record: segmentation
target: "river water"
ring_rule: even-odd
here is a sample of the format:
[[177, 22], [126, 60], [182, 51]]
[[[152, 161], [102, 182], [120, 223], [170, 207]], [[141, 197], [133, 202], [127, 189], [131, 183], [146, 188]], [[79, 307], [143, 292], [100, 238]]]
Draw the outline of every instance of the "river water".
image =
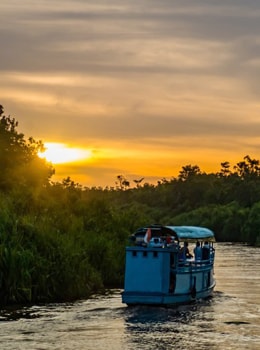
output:
[[122, 304], [119, 290], [111, 290], [105, 295], [94, 296], [90, 299], [68, 304], [54, 304], [21, 308], [17, 310], [0, 310], [0, 350], [52, 350], [56, 349], [69, 350], [105, 350], [155, 349], [210, 350], [248, 349], [255, 350], [260, 349], [260, 248], [253, 248], [242, 245], [216, 244], [215, 276], [217, 283], [213, 297], [204, 301], [200, 301], [195, 304], [172, 308], [150, 307], [128, 307]]

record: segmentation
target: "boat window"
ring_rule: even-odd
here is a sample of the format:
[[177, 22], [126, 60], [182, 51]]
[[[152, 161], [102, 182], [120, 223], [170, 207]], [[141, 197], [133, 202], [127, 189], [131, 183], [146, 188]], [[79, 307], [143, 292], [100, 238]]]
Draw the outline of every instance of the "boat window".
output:
[[143, 251], [143, 257], [147, 257], [147, 251]]
[[136, 251], [132, 251], [132, 256], [135, 257], [137, 256], [137, 252]]
[[158, 252], [156, 251], [153, 252], [153, 257], [156, 258], [158, 257]]

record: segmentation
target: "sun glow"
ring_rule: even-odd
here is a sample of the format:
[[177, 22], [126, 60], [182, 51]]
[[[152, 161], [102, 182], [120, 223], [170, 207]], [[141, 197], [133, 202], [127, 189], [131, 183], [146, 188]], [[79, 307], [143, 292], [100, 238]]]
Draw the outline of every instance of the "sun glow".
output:
[[44, 144], [45, 148], [45, 151], [40, 153], [39, 152], [39, 157], [44, 158], [48, 161], [54, 164], [59, 164], [75, 162], [82, 161], [90, 158], [91, 156], [91, 151], [86, 149], [78, 148], [71, 147], [65, 144], [61, 143], [46, 143]]

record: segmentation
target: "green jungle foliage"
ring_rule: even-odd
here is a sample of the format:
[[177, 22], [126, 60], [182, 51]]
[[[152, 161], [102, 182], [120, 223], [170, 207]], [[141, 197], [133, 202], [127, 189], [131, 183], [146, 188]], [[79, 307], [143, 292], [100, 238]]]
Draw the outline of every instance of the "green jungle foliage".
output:
[[247, 156], [232, 168], [228, 162], [221, 163], [221, 170], [216, 173], [206, 174], [196, 165], [183, 166], [177, 177], [170, 180], [163, 179], [156, 185], [146, 183], [142, 184], [143, 179], [135, 180], [135, 187], [130, 187], [130, 182], [121, 175], [117, 177], [116, 187], [112, 188], [87, 188], [75, 183], [68, 177], [60, 183], [50, 182], [55, 170], [51, 164], [38, 157], [38, 152], [44, 148], [43, 143], [30, 138], [26, 140], [23, 134], [17, 131], [18, 124], [13, 118], [4, 116], [3, 106], [0, 106], [0, 299], [1, 305], [60, 301], [68, 301], [86, 297], [110, 287], [122, 287], [124, 271], [124, 249], [129, 237], [138, 227], [152, 223], [158, 223], [170, 225], [196, 225], [205, 226], [215, 231], [217, 241], [243, 242], [253, 245], [260, 245], [260, 162]]

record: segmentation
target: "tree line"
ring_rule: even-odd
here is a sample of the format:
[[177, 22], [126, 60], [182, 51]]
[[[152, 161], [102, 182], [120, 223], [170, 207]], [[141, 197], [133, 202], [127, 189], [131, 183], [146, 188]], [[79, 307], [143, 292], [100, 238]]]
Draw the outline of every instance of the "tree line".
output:
[[219, 172], [207, 174], [196, 165], [184, 165], [178, 175], [169, 180], [162, 179], [155, 185], [143, 182], [143, 178], [135, 181], [136, 187], [130, 188], [130, 182], [122, 175], [118, 175], [116, 187], [98, 187], [88, 188], [74, 182], [69, 176], [61, 182], [50, 181], [55, 171], [53, 165], [38, 156], [38, 152], [44, 149], [43, 143], [31, 137], [27, 140], [23, 134], [18, 131], [18, 122], [9, 116], [5, 116], [3, 107], [0, 106], [0, 289], [0, 302], [4, 305], [14, 303], [34, 303], [56, 301], [67, 301], [87, 297], [93, 293], [112, 287], [122, 287], [124, 274], [124, 249], [130, 235], [140, 226], [155, 223], [170, 225], [198, 225], [208, 227], [214, 231], [218, 241], [244, 242], [253, 245], [260, 245], [260, 162], [247, 155], [243, 160], [232, 167], [229, 162], [222, 162]]

